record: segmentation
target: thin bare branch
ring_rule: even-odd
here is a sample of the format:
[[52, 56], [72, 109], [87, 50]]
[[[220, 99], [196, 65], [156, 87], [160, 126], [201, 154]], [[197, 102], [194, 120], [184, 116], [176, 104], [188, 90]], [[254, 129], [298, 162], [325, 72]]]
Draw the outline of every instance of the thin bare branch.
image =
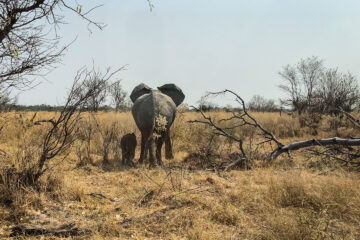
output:
[[340, 107], [338, 108], [340, 112], [346, 115], [346, 117], [358, 127], [360, 127], [360, 120], [356, 118], [352, 115], [349, 113], [345, 111]]

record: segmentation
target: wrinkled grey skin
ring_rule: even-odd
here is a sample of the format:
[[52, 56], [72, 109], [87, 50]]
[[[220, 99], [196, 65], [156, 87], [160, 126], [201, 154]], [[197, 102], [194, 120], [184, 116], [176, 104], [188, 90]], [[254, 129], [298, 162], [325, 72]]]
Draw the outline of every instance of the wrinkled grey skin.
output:
[[137, 146], [137, 142], [136, 137], [134, 133], [130, 133], [132, 134], [127, 134], [122, 137], [121, 140], [122, 158], [122, 164], [125, 165], [129, 166], [133, 166], [134, 164], [132, 160], [134, 159], [136, 146]]
[[[147, 149], [149, 152], [149, 156], [150, 166], [162, 165], [161, 147], [165, 141], [165, 156], [168, 160], [173, 158], [172, 147], [170, 137], [170, 128], [175, 118], [177, 105], [180, 105], [185, 97], [180, 88], [173, 84], [167, 84], [158, 88], [160, 90], [155, 90], [150, 88], [144, 84], [139, 84], [133, 91], [130, 97], [134, 104], [132, 109], [132, 113], [137, 126], [141, 132], [142, 137], [141, 142], [141, 150], [139, 163], [143, 163]], [[158, 126], [158, 122], [155, 120], [160, 117], [166, 119], [166, 125], [161, 127]], [[155, 160], [154, 147], [154, 141], [156, 145], [156, 158]]]

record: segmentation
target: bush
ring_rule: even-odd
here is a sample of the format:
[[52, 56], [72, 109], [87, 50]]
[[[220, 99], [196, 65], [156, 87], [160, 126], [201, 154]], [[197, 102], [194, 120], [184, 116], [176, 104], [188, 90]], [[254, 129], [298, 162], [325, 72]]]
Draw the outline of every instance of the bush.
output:
[[270, 99], [266, 99], [263, 97], [259, 95], [254, 95], [250, 101], [248, 103], [248, 108], [250, 111], [263, 112], [275, 112], [279, 110], [277, 105], [276, 105], [274, 100]]
[[359, 87], [355, 76], [350, 73], [342, 73], [336, 68], [325, 68], [323, 65], [323, 61], [318, 59], [317, 57], [310, 57], [312, 58], [302, 59], [294, 66], [289, 65], [285, 66], [279, 74], [283, 79], [284, 83], [278, 86], [287, 94], [287, 97], [280, 100], [283, 105], [291, 107], [300, 114], [305, 112], [310, 113], [316, 112], [321, 113], [338, 113], [337, 107], [341, 107], [346, 111], [351, 111], [358, 106], [360, 101]]

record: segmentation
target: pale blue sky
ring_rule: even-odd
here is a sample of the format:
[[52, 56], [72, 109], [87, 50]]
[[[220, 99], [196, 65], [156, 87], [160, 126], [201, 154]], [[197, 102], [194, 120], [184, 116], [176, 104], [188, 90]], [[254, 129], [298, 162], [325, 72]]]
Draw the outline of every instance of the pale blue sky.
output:
[[78, 36], [76, 41], [70, 48], [59, 67], [47, 76], [48, 82], [44, 82], [33, 90], [23, 93], [19, 97], [19, 104], [62, 104], [67, 90], [70, 86], [77, 69], [85, 65], [91, 66], [93, 59], [98, 67], [104, 68], [108, 66], [114, 68], [128, 64], [128, 70], [118, 74], [124, 88], [129, 92], [142, 81], [152, 87], [160, 86], [165, 83], [174, 83], [181, 87], [186, 95], [185, 103], [195, 104], [206, 91], [215, 91], [227, 88], [232, 89], [248, 100], [256, 93], [269, 98], [278, 99], [283, 94], [277, 87], [281, 80], [278, 73], [284, 65], [296, 63], [299, 59], [311, 56], [317, 56], [325, 60], [325, 66], [338, 67], [343, 71], [350, 71], [360, 79], [360, 0], [352, 0], [206, 0], [153, 0], [155, 7], [151, 13], [145, 0], [84, 0], [83, 12], [88, 6], [103, 2], [105, 6], [93, 13], [93, 18], [105, 22], [108, 26], [102, 31], [92, 28], [93, 34], [89, 34], [86, 24], [73, 14], [67, 14], [68, 25], [63, 26], [59, 33], [64, 37], [64, 44]]

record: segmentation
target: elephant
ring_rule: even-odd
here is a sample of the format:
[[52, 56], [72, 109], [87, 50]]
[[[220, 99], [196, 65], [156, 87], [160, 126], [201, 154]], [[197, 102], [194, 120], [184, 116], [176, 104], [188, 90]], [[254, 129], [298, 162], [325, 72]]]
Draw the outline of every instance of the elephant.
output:
[[[185, 97], [181, 89], [174, 84], [165, 84], [157, 89], [152, 89], [143, 83], [142, 83], [135, 87], [130, 96], [133, 103], [132, 114], [136, 124], [141, 133], [141, 150], [139, 163], [142, 164], [148, 150], [149, 156], [150, 167], [163, 164], [162, 160], [161, 151], [163, 143], [165, 142], [165, 155], [166, 159], [173, 159], [172, 147], [170, 137], [170, 128], [175, 118], [177, 108], [183, 101]], [[154, 149], [154, 140], [156, 143], [156, 160], [155, 162]]]
[[121, 144], [122, 154], [122, 164], [124, 165], [133, 166], [134, 164], [132, 160], [134, 159], [136, 146], [137, 146], [137, 142], [136, 137], [134, 133], [125, 134], [121, 139], [120, 146]]

